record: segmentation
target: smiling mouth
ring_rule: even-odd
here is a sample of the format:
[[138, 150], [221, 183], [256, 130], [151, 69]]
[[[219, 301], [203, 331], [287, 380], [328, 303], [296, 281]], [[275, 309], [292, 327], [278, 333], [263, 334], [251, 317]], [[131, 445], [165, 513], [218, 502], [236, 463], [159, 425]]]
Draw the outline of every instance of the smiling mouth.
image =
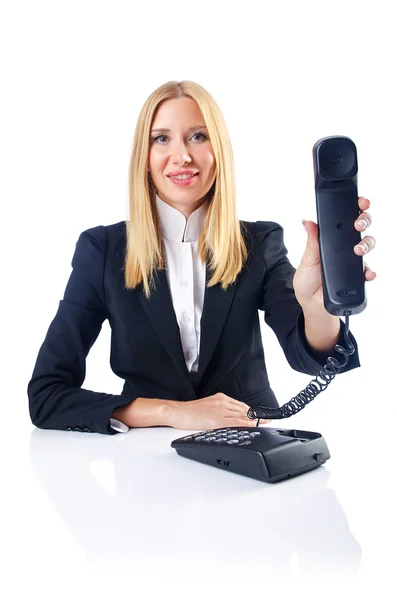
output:
[[172, 176], [168, 175], [167, 177], [171, 179], [181, 180], [182, 181], [191, 179], [199, 175], [199, 173], [194, 173], [196, 174], [185, 176]]

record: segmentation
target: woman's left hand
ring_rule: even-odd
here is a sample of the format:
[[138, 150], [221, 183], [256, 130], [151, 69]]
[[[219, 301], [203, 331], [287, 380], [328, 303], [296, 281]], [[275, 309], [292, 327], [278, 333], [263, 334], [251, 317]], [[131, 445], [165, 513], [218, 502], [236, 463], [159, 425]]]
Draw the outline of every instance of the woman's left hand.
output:
[[[321, 271], [321, 264], [318, 237], [318, 227], [316, 223], [312, 221], [303, 221], [308, 234], [307, 245], [299, 266], [295, 273], [293, 281], [293, 285], [296, 297], [299, 303], [304, 309], [309, 310], [324, 309], [324, 304]], [[370, 206], [370, 201], [363, 197], [358, 197], [358, 204], [361, 212], [354, 224], [356, 230], [361, 232], [368, 229], [373, 220], [367, 210]], [[372, 236], [366, 236], [351, 250], [360, 256], [367, 254], [375, 247], [376, 241]], [[371, 281], [375, 279], [376, 273], [370, 269], [368, 265], [364, 262], [365, 274], [365, 281]]]

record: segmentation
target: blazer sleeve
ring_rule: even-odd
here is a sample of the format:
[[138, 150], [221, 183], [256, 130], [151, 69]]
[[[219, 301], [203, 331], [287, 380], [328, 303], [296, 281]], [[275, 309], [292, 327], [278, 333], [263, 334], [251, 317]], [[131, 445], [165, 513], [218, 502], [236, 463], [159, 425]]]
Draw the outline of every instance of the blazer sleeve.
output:
[[[261, 255], [265, 263], [265, 276], [263, 284], [260, 309], [265, 311], [265, 321], [272, 329], [277, 337], [289, 364], [296, 371], [312, 375], [318, 375], [321, 369], [327, 363], [327, 357], [332, 356], [341, 362], [346, 358], [334, 348], [331, 352], [317, 352], [312, 350], [307, 342], [304, 330], [304, 318], [303, 311], [296, 298], [293, 286], [293, 278], [296, 270], [292, 265], [287, 257], [288, 252], [283, 240], [283, 228], [276, 222], [259, 222], [262, 236], [261, 243]], [[355, 349], [345, 366], [340, 369], [339, 374], [360, 366], [357, 343], [349, 328], [349, 338]], [[336, 343], [347, 349], [345, 334], [345, 322], [339, 318], [341, 327], [339, 337]]]
[[81, 388], [86, 374], [86, 357], [99, 334], [104, 321], [108, 316], [103, 280], [107, 245], [107, 235], [105, 227], [100, 226], [85, 231], [79, 236], [72, 262], [73, 269], [66, 287], [64, 296], [52, 321], [38, 355], [31, 379], [28, 385], [29, 410], [32, 423], [39, 428], [93, 432], [112, 434], [116, 432], [110, 427], [109, 420], [115, 408], [128, 404], [133, 398], [127, 396], [96, 392]]

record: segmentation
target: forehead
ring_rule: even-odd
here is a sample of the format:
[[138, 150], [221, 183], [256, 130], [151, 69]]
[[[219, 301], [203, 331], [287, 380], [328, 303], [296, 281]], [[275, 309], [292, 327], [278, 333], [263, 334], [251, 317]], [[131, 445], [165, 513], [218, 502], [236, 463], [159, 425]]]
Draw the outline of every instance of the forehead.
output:
[[196, 101], [191, 98], [185, 98], [171, 99], [166, 101], [157, 109], [152, 125], [152, 129], [157, 127], [160, 128], [185, 127], [196, 126], [205, 124], [202, 114]]

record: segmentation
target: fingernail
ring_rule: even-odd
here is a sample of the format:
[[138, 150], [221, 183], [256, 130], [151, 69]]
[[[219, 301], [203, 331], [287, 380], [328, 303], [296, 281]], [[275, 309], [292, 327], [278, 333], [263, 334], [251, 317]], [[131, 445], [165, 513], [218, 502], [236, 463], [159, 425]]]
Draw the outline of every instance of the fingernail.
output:
[[364, 229], [366, 229], [367, 228], [369, 224], [368, 220], [364, 219], [360, 219], [357, 223], [358, 225]]
[[306, 220], [303, 219], [302, 222], [304, 228], [307, 232], [307, 229], [305, 225]]
[[359, 246], [358, 247], [363, 250], [364, 253], [368, 252], [369, 248], [368, 244], [364, 242], [365, 243], [359, 244]]

